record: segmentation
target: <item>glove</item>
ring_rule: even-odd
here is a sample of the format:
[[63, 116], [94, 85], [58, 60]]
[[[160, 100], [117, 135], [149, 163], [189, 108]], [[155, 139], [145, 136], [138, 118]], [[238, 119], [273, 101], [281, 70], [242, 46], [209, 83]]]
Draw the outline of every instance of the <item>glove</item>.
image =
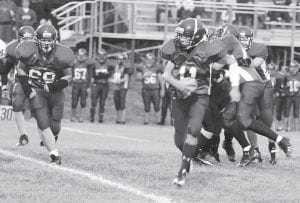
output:
[[245, 58], [241, 58], [237, 59], [237, 61], [239, 66], [249, 67], [251, 64], [251, 59], [249, 58], [243, 59]]

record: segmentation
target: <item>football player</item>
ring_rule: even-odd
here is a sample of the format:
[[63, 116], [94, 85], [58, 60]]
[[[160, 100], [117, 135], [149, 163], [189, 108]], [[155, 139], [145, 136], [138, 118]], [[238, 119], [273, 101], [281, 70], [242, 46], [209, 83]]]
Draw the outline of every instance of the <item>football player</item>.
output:
[[[251, 65], [254, 66], [259, 75], [263, 81], [265, 85], [264, 92], [262, 96], [261, 103], [262, 101], [261, 107], [262, 113], [258, 112], [257, 118], [263, 121], [265, 125], [266, 125], [270, 128], [272, 127], [273, 119], [273, 94], [274, 90], [270, 75], [267, 70], [266, 64], [266, 60], [268, 56], [268, 49], [264, 44], [253, 42], [253, 33], [249, 27], [243, 26], [239, 28], [239, 40], [242, 45], [246, 51], [248, 56], [252, 61]], [[251, 144], [255, 149], [258, 153], [258, 161], [260, 162], [262, 161], [257, 141], [257, 135], [251, 131], [247, 131], [248, 137]], [[275, 142], [269, 139], [269, 144], [268, 148], [271, 155], [270, 163], [274, 164], [276, 163], [275, 159], [276, 147]]]
[[98, 100], [99, 98], [99, 123], [103, 123], [104, 113], [105, 107], [105, 103], [108, 95], [109, 87], [108, 79], [112, 76], [114, 68], [113, 66], [108, 63], [106, 50], [102, 49], [99, 49], [97, 53], [96, 59], [96, 64], [94, 69], [93, 70], [92, 78], [91, 95], [91, 101], [90, 118], [90, 122], [94, 122], [96, 108]]
[[75, 65], [72, 72], [72, 99], [71, 122], [74, 122], [76, 119], [76, 108], [80, 98], [80, 106], [78, 120], [79, 122], [83, 122], [83, 118], [82, 111], [83, 113], [85, 106], [86, 108], [86, 102], [88, 93], [87, 89], [89, 88], [91, 81], [91, 76], [93, 67], [94, 68], [95, 64], [92, 60], [88, 59], [86, 49], [82, 48], [80, 48], [77, 52], [76, 58]]
[[[7, 44], [6, 50], [7, 54], [6, 55], [5, 72], [2, 76], [3, 94], [8, 96], [9, 95], [7, 87], [8, 74], [17, 66], [18, 61], [15, 50], [18, 44], [24, 41], [29, 40], [33, 40], [34, 36], [34, 29], [30, 26], [23, 26], [18, 30], [17, 35], [17, 39], [12, 41], [11, 42]], [[22, 146], [26, 144], [28, 144], [29, 141], [26, 129], [26, 125], [25, 120], [23, 113], [24, 108], [24, 98], [21, 96], [17, 95], [15, 91], [13, 91], [13, 100], [12, 102], [13, 110], [18, 131], [20, 136], [18, 141], [16, 145], [18, 146]], [[18, 85], [19, 83], [17, 77], [15, 77], [14, 86]]]
[[72, 50], [56, 42], [57, 36], [57, 31], [52, 25], [44, 24], [38, 27], [35, 33], [36, 37], [36, 41], [25, 41], [19, 44], [16, 50], [16, 54], [19, 61], [17, 69], [18, 73], [17, 77], [20, 85], [14, 86], [16, 94], [26, 96], [26, 100], [30, 105], [33, 111], [38, 127], [41, 131], [41, 135], [43, 142], [47, 149], [51, 158], [50, 163], [61, 164], [61, 157], [59, 154], [54, 137], [59, 134], [61, 127], [61, 120], [63, 116], [64, 102], [64, 90], [68, 85], [72, 76], [72, 69], [74, 65], [75, 58]]
[[142, 81], [142, 95], [144, 106], [144, 123], [146, 126], [149, 122], [149, 115], [151, 107], [151, 103], [153, 103], [155, 114], [157, 124], [159, 121], [160, 99], [162, 93], [164, 90], [164, 85], [161, 77], [162, 73], [162, 68], [160, 64], [156, 62], [155, 56], [151, 53], [147, 53], [142, 62], [136, 67], [137, 75], [136, 74], [137, 79]]
[[299, 116], [300, 96], [300, 74], [299, 69], [300, 65], [297, 61], [293, 61], [290, 63], [289, 70], [289, 74], [288, 74], [286, 79], [287, 85], [287, 94], [285, 107], [284, 112], [284, 119], [285, 127], [286, 131], [291, 131], [291, 129], [289, 119], [291, 107], [293, 106], [293, 114], [295, 121], [295, 127], [296, 131], [298, 130], [299, 126]]
[[[175, 136], [175, 143], [177, 147], [182, 153], [182, 160], [180, 169], [177, 176], [172, 183], [180, 186], [184, 185], [187, 174], [191, 171], [192, 161], [197, 148], [203, 148], [208, 145], [210, 137], [205, 137], [205, 130], [201, 135], [202, 126], [202, 122], [209, 103], [209, 96], [208, 96], [210, 76], [210, 67], [213, 62], [229, 65], [230, 78], [232, 87], [230, 93], [232, 100], [237, 102], [240, 98], [239, 85], [239, 80], [238, 65], [236, 61], [232, 56], [228, 55], [225, 47], [223, 43], [217, 40], [211, 41], [207, 41], [206, 36], [207, 30], [202, 22], [194, 18], [187, 18], [179, 23], [176, 29], [176, 37], [166, 42], [162, 47], [161, 53], [163, 58], [169, 61], [162, 76], [166, 81], [176, 89], [176, 95], [173, 101], [172, 108], [174, 118]], [[173, 76], [173, 70], [178, 70], [176, 76]]]
[[115, 67], [112, 79], [109, 80], [114, 84], [114, 100], [115, 108], [117, 112], [117, 118], [116, 123], [119, 124], [124, 124], [126, 123], [125, 119], [126, 98], [129, 82], [129, 78], [132, 72], [132, 69], [128, 68], [126, 62], [127, 58], [128, 58], [126, 53], [119, 53], [117, 56], [117, 64]]

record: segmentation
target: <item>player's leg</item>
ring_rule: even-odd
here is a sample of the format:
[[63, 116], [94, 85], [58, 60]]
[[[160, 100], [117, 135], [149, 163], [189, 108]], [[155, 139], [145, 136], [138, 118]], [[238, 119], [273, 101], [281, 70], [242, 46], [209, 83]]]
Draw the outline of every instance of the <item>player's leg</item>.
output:
[[295, 131], [296, 131], [300, 130], [299, 117], [300, 101], [300, 96], [294, 96], [294, 102], [293, 111], [295, 126]]
[[13, 87], [12, 100], [13, 111], [15, 116], [15, 120], [19, 134], [20, 135], [19, 140], [16, 145], [18, 146], [22, 146], [26, 144], [28, 144], [29, 140], [27, 135], [25, 117], [24, 119], [23, 111], [24, 107], [24, 103], [26, 99], [26, 95], [24, 93], [20, 83], [16, 82]]
[[49, 110], [48, 106], [44, 106], [44, 107], [37, 109], [34, 110], [34, 114], [38, 125], [38, 128], [41, 129], [41, 134], [42, 140], [45, 146], [49, 153], [51, 160], [51, 162], [55, 163], [59, 165], [61, 164], [61, 159], [57, 148], [55, 143], [55, 139], [50, 127], [49, 122], [50, 124], [49, 115]]
[[91, 88], [91, 101], [90, 116], [90, 122], [94, 122], [95, 118], [95, 114], [96, 108], [98, 97], [98, 84], [93, 84]]
[[162, 102], [161, 111], [161, 118], [159, 123], [160, 125], [164, 125], [165, 123], [165, 119], [167, 114], [168, 106], [167, 90], [165, 94], [162, 98]]
[[76, 108], [79, 100], [80, 92], [79, 86], [75, 84], [73, 84], [72, 89], [72, 93], [71, 100], [72, 98], [71, 107], [71, 122], [74, 122], [76, 119]]
[[50, 117], [50, 127], [55, 139], [56, 142], [61, 129], [61, 122], [63, 117], [64, 107], [64, 97], [65, 99], [64, 92], [62, 91], [51, 95], [49, 100], [50, 112], [49, 111]]
[[126, 101], [127, 89], [121, 89], [120, 92], [120, 104], [121, 120], [121, 124], [125, 124], [126, 123], [125, 119], [126, 121]]
[[284, 110], [284, 125], [285, 131], [289, 131], [291, 130], [290, 121], [290, 113], [292, 105], [292, 97], [290, 96], [286, 96], [286, 100]]
[[276, 97], [276, 105], [275, 109], [276, 113], [276, 118], [278, 123], [278, 127], [275, 129], [278, 131], [282, 131], [284, 129], [283, 126], [283, 122], [282, 117], [284, 106], [284, 98], [286, 97], [280, 96], [278, 97]]
[[86, 84], [82, 84], [81, 87], [80, 103], [80, 107], [81, 107], [79, 111], [79, 122], [83, 122], [84, 118], [83, 120], [83, 113], [86, 106], [87, 97], [88, 95], [87, 90], [87, 86]]
[[120, 89], [116, 90], [114, 90], [113, 98], [114, 100], [114, 105], [116, 110], [117, 116], [116, 123], [119, 124], [121, 123], [120, 107]]
[[197, 148], [205, 148], [209, 143], [209, 139], [208, 139], [200, 133], [202, 127], [202, 123], [207, 109], [209, 100], [208, 96], [192, 96], [186, 99], [189, 107], [188, 112], [188, 119], [189, 119], [188, 123], [189, 129], [188, 127], [188, 132], [184, 141], [182, 152], [182, 160], [180, 169], [177, 176], [173, 181], [174, 184], [181, 186], [185, 183], [186, 176], [191, 170], [192, 159], [194, 158]]
[[155, 121], [158, 125], [160, 121], [160, 115], [159, 117], [160, 111], [159, 113], [160, 107], [160, 90], [158, 89], [154, 89], [156, 90], [152, 90], [152, 101], [154, 106], [155, 116]]
[[149, 117], [150, 111], [151, 97], [150, 90], [142, 89], [142, 97], [144, 105], [144, 124], [147, 125], [149, 124]]
[[241, 99], [239, 105], [238, 120], [241, 127], [245, 130], [251, 130], [256, 133], [264, 136], [274, 141], [279, 144], [279, 146], [283, 149], [287, 156], [290, 156], [291, 152], [291, 146], [289, 140], [280, 136], [273, 131], [266, 125], [262, 121], [253, 119], [253, 114], [255, 110], [255, 102], [259, 100], [259, 106], [261, 114], [261, 117], [267, 117], [264, 112], [264, 111], [261, 107], [261, 100], [260, 100], [263, 95], [264, 87], [261, 83], [244, 83], [241, 87]]
[[109, 91], [108, 84], [103, 84], [102, 88], [101, 89], [99, 104], [99, 123], [103, 123], [104, 114], [105, 108], [105, 104], [108, 94], [108, 89]]

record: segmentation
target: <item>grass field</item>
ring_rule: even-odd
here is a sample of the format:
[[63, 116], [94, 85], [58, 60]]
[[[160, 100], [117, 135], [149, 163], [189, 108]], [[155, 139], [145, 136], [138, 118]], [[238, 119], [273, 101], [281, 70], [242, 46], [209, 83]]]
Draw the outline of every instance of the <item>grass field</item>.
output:
[[[102, 124], [76, 123], [70, 123], [67, 119], [63, 123], [63, 127], [58, 143], [62, 156], [62, 166], [47, 164], [48, 158], [45, 148], [39, 146], [39, 138], [36, 132], [36, 125], [32, 119], [28, 123], [30, 139], [30, 144], [23, 147], [15, 147], [18, 136], [14, 122], [10, 121], [1, 122], [0, 163], [0, 202], [150, 202], [296, 202], [300, 202], [300, 159], [299, 154], [300, 136], [297, 132], [282, 133], [290, 138], [294, 148], [294, 152], [292, 158], [286, 158], [281, 150], [278, 154], [278, 163], [274, 166], [268, 163], [267, 142], [265, 138], [259, 139], [264, 162], [253, 164], [246, 168], [239, 168], [227, 160], [224, 151], [220, 148], [221, 162], [211, 167], [195, 165], [194, 169], [187, 179], [186, 185], [181, 188], [175, 187], [171, 183], [179, 168], [180, 154], [173, 143], [173, 131], [172, 127], [133, 125], [122, 126], [111, 123]], [[234, 143], [237, 153], [241, 155], [237, 143]]]

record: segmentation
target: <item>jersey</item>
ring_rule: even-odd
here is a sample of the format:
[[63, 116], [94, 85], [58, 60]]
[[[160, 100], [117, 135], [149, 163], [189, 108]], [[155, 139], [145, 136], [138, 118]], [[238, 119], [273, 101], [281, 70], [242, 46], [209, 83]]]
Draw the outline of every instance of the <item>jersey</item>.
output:
[[114, 70], [114, 66], [108, 64], [108, 62], [101, 63], [97, 61], [96, 62], [95, 67], [93, 68], [93, 72], [92, 76], [93, 78], [93, 83], [108, 83], [108, 78], [112, 75]]
[[35, 41], [25, 41], [17, 46], [16, 51], [16, 56], [20, 61], [18, 67], [24, 71], [27, 75], [29, 79], [29, 83], [32, 87], [43, 88], [45, 84], [57, 82], [56, 81], [60, 78], [67, 75], [71, 75], [71, 69], [74, 65], [75, 58], [73, 51], [69, 48], [65, 46], [60, 44], [56, 44], [54, 48], [51, 52], [47, 58], [46, 58], [40, 53], [37, 45]]
[[90, 84], [92, 71], [95, 66], [95, 62], [94, 61], [89, 59], [85, 59], [84, 61], [80, 61], [76, 60], [75, 63], [72, 74], [73, 77], [72, 82], [75, 84], [84, 84], [82, 83]]
[[[18, 44], [18, 41], [16, 40], [14, 40], [12, 41], [6, 45], [6, 51], [5, 66], [5, 72], [2, 76], [2, 81], [3, 85], [7, 85], [8, 79], [8, 75], [12, 69], [13, 70], [15, 69], [13, 68], [17, 65], [18, 61], [16, 57], [16, 53], [15, 51]], [[15, 72], [11, 72], [12, 76], [14, 73]]]
[[[115, 80], [119, 80], [124, 78], [127, 73], [128, 76], [131, 75], [132, 71], [130, 68], [124, 66], [118, 65], [116, 65], [113, 75], [113, 77]], [[123, 82], [119, 84], [116, 84], [117, 88], [120, 89], [128, 89], [128, 80], [127, 82]]]
[[287, 91], [285, 90], [287, 90], [286, 81], [287, 78], [285, 73], [281, 72], [276, 72], [275, 75], [275, 79], [274, 92], [276, 96], [286, 96]]
[[[234, 58], [238, 60], [244, 57], [244, 51], [242, 46], [238, 40], [232, 35], [226, 35], [220, 39], [225, 45], [228, 54], [232, 55]], [[240, 84], [251, 81], [262, 81], [261, 77], [260, 76], [257, 72], [254, 67], [250, 66], [251, 67], [239, 66], [240, 80]]]
[[175, 76], [177, 79], [182, 80], [192, 78], [197, 80], [197, 86], [195, 94], [208, 94], [209, 84], [209, 76], [210, 66], [213, 62], [217, 62], [227, 54], [227, 51], [225, 47], [224, 43], [218, 40], [206, 41], [201, 42], [200, 44], [189, 52], [182, 52], [176, 49], [175, 43], [174, 39], [167, 41], [161, 48], [162, 57], [167, 60], [171, 61], [175, 66], [174, 68], [176, 72], [178, 72]]
[[300, 96], [300, 72], [298, 72], [294, 75], [291, 74], [287, 76], [287, 81], [286, 79], [287, 85], [286, 83], [287, 87], [287, 94], [290, 96]]
[[[268, 56], [268, 50], [266, 46], [264, 44], [253, 42], [251, 46], [247, 51], [248, 56], [252, 59], [256, 58], [257, 57], [264, 58], [262, 59], [266, 60]], [[267, 71], [267, 68], [265, 62], [264, 63], [259, 66], [260, 67], [255, 67], [258, 73], [264, 82], [270, 81], [270, 75]]]
[[149, 67], [143, 62], [137, 65], [136, 71], [142, 73], [143, 75], [146, 74], [147, 76], [143, 78], [142, 85], [142, 89], [159, 89], [160, 87], [160, 82], [158, 77], [159, 76], [157, 75], [162, 73], [162, 69], [161, 65], [155, 62], [154, 63], [151, 67]]

